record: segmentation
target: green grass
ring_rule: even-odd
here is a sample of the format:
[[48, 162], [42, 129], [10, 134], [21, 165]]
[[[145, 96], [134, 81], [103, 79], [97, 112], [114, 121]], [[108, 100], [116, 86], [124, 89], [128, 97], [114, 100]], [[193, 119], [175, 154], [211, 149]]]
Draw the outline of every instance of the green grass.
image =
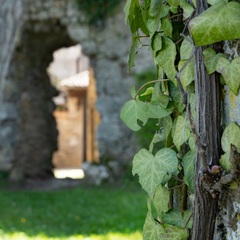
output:
[[131, 189], [107, 187], [96, 187], [92, 188], [80, 187], [79, 188], [60, 190], [50, 192], [16, 191], [18, 192], [8, 191], [0, 191], [0, 240], [35, 240], [56, 239], [77, 240], [81, 239], [90, 240], [139, 240], [143, 238], [141, 234], [146, 212], [146, 202], [145, 195], [142, 191], [135, 189]]

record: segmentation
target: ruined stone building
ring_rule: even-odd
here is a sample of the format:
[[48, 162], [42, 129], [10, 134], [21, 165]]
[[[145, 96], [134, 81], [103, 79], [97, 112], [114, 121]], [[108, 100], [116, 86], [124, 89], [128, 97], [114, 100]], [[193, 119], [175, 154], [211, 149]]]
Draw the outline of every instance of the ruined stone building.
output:
[[[92, 131], [93, 138], [85, 138], [86, 143], [82, 147], [82, 156], [88, 161], [97, 161], [101, 163], [114, 161], [120, 165], [125, 164], [131, 160], [137, 146], [135, 137], [120, 120], [119, 113], [124, 102], [130, 98], [130, 89], [134, 84], [134, 73], [143, 71], [151, 66], [152, 62], [148, 60], [144, 52], [138, 58], [139, 63], [132, 73], [128, 73], [127, 66], [131, 37], [129, 30], [124, 21], [123, 6], [124, 2], [120, 3], [103, 19], [91, 25], [87, 20], [89, 15], [78, 5], [76, 0], [40, 0], [36, 1], [26, 0], [5, 1], [0, 0], [0, 103], [0, 171], [9, 171], [11, 179], [17, 180], [29, 177], [43, 177], [51, 175], [53, 166], [53, 156], [61, 144], [56, 125], [56, 118], [60, 121], [61, 113], [53, 113], [56, 107], [52, 100], [60, 92], [51, 84], [47, 70], [53, 59], [53, 54], [56, 50], [81, 44], [82, 53], [89, 58], [90, 79], [95, 78], [96, 96], [92, 103], [96, 108], [99, 114], [99, 121], [96, 129], [79, 128], [87, 134]], [[77, 112], [80, 119], [81, 111], [86, 111], [85, 116], [87, 116], [88, 107], [81, 110], [81, 101], [91, 101], [86, 96], [87, 88], [79, 86], [72, 87], [69, 78], [64, 90], [68, 93], [68, 109], [74, 112], [74, 107], [80, 107]], [[97, 149], [98, 157], [94, 151], [88, 152], [86, 148], [87, 141], [94, 141], [90, 145]], [[76, 143], [72, 138], [72, 145]]]

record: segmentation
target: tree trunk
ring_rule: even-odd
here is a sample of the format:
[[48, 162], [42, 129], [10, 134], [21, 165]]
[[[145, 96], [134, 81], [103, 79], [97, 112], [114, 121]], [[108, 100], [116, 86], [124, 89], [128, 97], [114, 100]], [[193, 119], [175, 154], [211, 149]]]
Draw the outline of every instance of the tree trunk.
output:
[[[204, 154], [206, 159], [206, 164], [209, 166], [218, 165], [220, 154], [220, 99], [219, 76], [215, 74], [208, 75], [203, 63], [203, 47], [199, 47], [195, 54], [195, 80], [196, 102], [196, 111], [197, 115], [196, 120], [196, 131], [200, 138], [201, 142], [200, 144], [204, 150]], [[218, 207], [218, 196], [213, 196], [207, 191], [203, 187], [201, 183], [201, 172], [206, 170], [206, 166], [204, 166], [204, 160], [200, 153], [199, 144], [198, 145], [195, 168], [195, 193], [193, 225], [192, 240], [212, 240], [214, 235], [215, 227], [215, 223]], [[207, 1], [203, 0], [197, 0], [197, 15], [199, 14], [207, 8]]]

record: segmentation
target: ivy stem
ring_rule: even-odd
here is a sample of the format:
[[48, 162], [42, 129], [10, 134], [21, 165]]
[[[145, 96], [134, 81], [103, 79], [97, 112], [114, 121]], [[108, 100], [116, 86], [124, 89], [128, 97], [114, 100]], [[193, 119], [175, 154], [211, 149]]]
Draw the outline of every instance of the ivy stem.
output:
[[162, 82], [169, 81], [169, 79], [163, 79], [159, 80], [153, 80], [146, 83], [141, 86], [135, 94], [133, 99], [136, 100], [139, 93], [144, 87], [150, 84], [158, 82]]
[[179, 14], [177, 14], [170, 17], [170, 19], [181, 16], [183, 16], [183, 14], [181, 13]]
[[188, 219], [184, 227], [184, 229], [186, 229], [188, 224], [191, 219], [193, 215], [193, 214], [192, 212]]

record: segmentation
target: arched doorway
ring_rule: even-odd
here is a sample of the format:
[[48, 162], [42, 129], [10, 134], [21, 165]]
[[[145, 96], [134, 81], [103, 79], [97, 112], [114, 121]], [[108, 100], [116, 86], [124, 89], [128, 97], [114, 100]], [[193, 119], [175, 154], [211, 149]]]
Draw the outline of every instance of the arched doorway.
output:
[[99, 160], [96, 136], [97, 128], [100, 121], [99, 113], [96, 109], [95, 104], [97, 99], [95, 79], [93, 70], [90, 66], [88, 57], [83, 54], [79, 44], [75, 46], [60, 49], [54, 52], [53, 56], [53, 60], [48, 69], [52, 84], [58, 89], [59, 95], [53, 99], [57, 107], [54, 114], [57, 123], [58, 135], [58, 149], [53, 156], [53, 164], [55, 168], [54, 172], [56, 177], [65, 177], [67, 176], [75, 178], [81, 177], [81, 172], [77, 174], [76, 170], [81, 168], [82, 162], [98, 162]]

